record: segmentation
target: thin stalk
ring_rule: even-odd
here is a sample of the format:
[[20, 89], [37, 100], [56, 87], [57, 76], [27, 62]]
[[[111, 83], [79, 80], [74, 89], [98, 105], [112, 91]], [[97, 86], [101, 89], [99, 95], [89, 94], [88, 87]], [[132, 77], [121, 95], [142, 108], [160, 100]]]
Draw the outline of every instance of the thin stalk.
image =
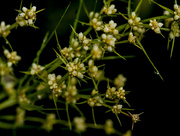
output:
[[58, 110], [56, 98], [53, 93], [53, 99], [55, 106], [57, 114], [59, 119], [61, 120], [60, 117]]
[[120, 125], [121, 126], [122, 126], [119, 116], [115, 113], [116, 116]]
[[94, 108], [92, 106], [92, 114], [94, 125], [97, 126], [94, 113]]
[[159, 76], [163, 81], [163, 78], [158, 70], [154, 64], [151, 60], [144, 48], [140, 42], [138, 38], [137, 41], [142, 50], [151, 64], [155, 70], [156, 72], [156, 74], [157, 72]]
[[70, 119], [68, 107], [68, 103], [66, 101], [66, 109], [68, 121], [70, 131], [71, 129], [72, 131], [72, 125]]
[[16, 104], [17, 102], [17, 98], [15, 97], [11, 98], [10, 98], [0, 104], [0, 110], [10, 107]]
[[[83, 2], [83, 0], [80, 0], [78, 10], [76, 17], [76, 20], [73, 25], [74, 30], [76, 30], [77, 26], [77, 25], [81, 11]], [[69, 42], [71, 42], [71, 40], [74, 36], [74, 31], [71, 32], [71, 33]], [[69, 44], [70, 44], [71, 43], [69, 43]]]

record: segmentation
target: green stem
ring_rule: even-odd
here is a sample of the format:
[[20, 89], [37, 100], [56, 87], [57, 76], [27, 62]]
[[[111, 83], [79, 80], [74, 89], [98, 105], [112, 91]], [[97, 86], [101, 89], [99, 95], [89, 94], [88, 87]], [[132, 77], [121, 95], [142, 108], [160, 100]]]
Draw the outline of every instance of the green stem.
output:
[[94, 108], [92, 106], [92, 113], [94, 125], [97, 126], [94, 113]]
[[10, 98], [0, 104], [0, 110], [10, 107], [16, 104], [17, 102], [17, 98], [15, 97], [11, 98]]
[[69, 114], [68, 105], [67, 101], [66, 103], [66, 109], [68, 121], [70, 131], [71, 129], [72, 131], [72, 126]]
[[[80, 0], [78, 10], [76, 17], [76, 22], [75, 20], [73, 27], [75, 31], [77, 27], [77, 25], [81, 11], [83, 2], [83, 0]], [[71, 32], [71, 33], [69, 42], [71, 42], [71, 40], [74, 36], [74, 31]], [[69, 44], [70, 44], [71, 43], [69, 43]]]

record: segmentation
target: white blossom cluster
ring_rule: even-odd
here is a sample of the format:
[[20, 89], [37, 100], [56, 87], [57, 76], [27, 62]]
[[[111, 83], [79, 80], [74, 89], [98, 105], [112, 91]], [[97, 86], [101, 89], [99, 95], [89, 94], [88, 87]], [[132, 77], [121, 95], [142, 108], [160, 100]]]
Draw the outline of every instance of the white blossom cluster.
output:
[[80, 42], [83, 46], [84, 50], [88, 50], [89, 48], [89, 44], [90, 46], [91, 39], [86, 38], [86, 35], [85, 37], [81, 31], [78, 35], [79, 40], [79, 44]]
[[95, 59], [100, 59], [102, 57], [103, 49], [102, 47], [97, 44], [94, 44], [92, 47], [91, 52], [92, 58]]
[[7, 63], [8, 67], [10, 67], [14, 64], [17, 64], [21, 59], [21, 57], [17, 55], [17, 52], [15, 51], [10, 52], [6, 49], [5, 48], [4, 53], [5, 55], [8, 60], [7, 59], [8, 62]]
[[73, 53], [73, 48], [72, 47], [66, 48], [68, 47], [64, 47], [61, 51], [62, 55], [68, 60], [70, 60], [70, 59], [75, 57], [75, 55]]
[[6, 25], [4, 21], [2, 21], [0, 25], [0, 38], [2, 36], [3, 37], [7, 37], [9, 35], [10, 31], [9, 27], [10, 29], [10, 25]]
[[160, 29], [163, 25], [163, 23], [155, 21], [157, 20], [155, 18], [154, 20], [150, 20], [149, 26], [150, 26], [153, 31], [154, 29], [154, 32], [158, 34], [161, 33]]
[[102, 40], [105, 44], [105, 48], [110, 52], [112, 52], [115, 47], [116, 38], [112, 35], [110, 34], [105, 35], [107, 34], [103, 34], [101, 35], [102, 39]]
[[70, 85], [64, 93], [63, 96], [66, 100], [66, 102], [71, 103], [76, 103], [79, 98], [77, 95], [78, 93], [78, 89], [77, 91], [76, 85]]
[[174, 11], [175, 9], [174, 14], [174, 19], [177, 20], [180, 18], [180, 6], [176, 4], [174, 4]]
[[135, 37], [131, 31], [129, 34], [128, 41], [133, 44], [135, 44], [136, 40], [136, 35]]
[[116, 23], [112, 20], [110, 20], [109, 23], [104, 25], [104, 27], [103, 31], [106, 33], [110, 33], [114, 35], [120, 34], [118, 33], [120, 32], [116, 29], [117, 23]]
[[73, 120], [73, 122], [75, 126], [75, 130], [78, 132], [82, 132], [86, 131], [87, 127], [86, 123], [85, 122], [85, 118], [83, 117], [75, 117]]
[[115, 14], [117, 11], [117, 9], [116, 9], [114, 4], [110, 4], [112, 5], [107, 6], [109, 5], [104, 6], [101, 11], [101, 13], [106, 13], [104, 14], [110, 15]]
[[105, 129], [104, 127], [106, 134], [110, 135], [114, 133], [115, 131], [115, 129], [113, 127], [113, 121], [111, 119], [107, 119], [105, 123]]
[[130, 18], [129, 17], [128, 22], [134, 31], [138, 31], [137, 32], [142, 34], [143, 32], [144, 34], [145, 30], [142, 25], [142, 22], [140, 22], [141, 20], [141, 18], [136, 16], [136, 13], [134, 12], [132, 12]]
[[56, 115], [53, 113], [51, 113], [46, 116], [46, 120], [44, 122], [42, 126], [42, 128], [49, 132], [49, 131], [53, 130], [53, 126], [55, 123], [56, 119]]
[[88, 68], [89, 72], [88, 74], [91, 76], [89, 77], [95, 77], [98, 71], [98, 67], [94, 65], [94, 61], [91, 59], [91, 61], [90, 59], [88, 63], [89, 69]]
[[70, 75], [76, 77], [81, 78], [85, 77], [82, 75], [84, 74], [86, 69], [83, 63], [81, 63], [79, 58], [76, 58], [76, 60], [75, 58], [73, 62], [70, 62], [66, 65], [67, 69], [68, 70]]
[[90, 25], [97, 31], [99, 31], [103, 29], [103, 22], [101, 21], [101, 17], [99, 13], [96, 12], [95, 14], [92, 10], [89, 14], [90, 21]]
[[55, 96], [57, 97], [61, 95], [63, 91], [66, 87], [65, 81], [64, 81], [60, 84], [58, 86], [58, 81], [63, 77], [61, 75], [57, 75], [57, 76], [54, 74], [48, 74], [48, 84], [50, 87], [50, 88]]
[[33, 6], [29, 9], [25, 8], [27, 7], [22, 7], [22, 11], [18, 11], [20, 12], [16, 18], [16, 22], [22, 27], [23, 26], [34, 25], [34, 23], [36, 20], [36, 6]]
[[103, 102], [104, 103], [102, 98], [100, 96], [96, 95], [93, 97], [88, 99], [88, 103], [91, 107], [98, 106], [102, 106]]
[[123, 87], [120, 87], [117, 91], [115, 87], [111, 87], [113, 88], [109, 87], [106, 92], [106, 98], [108, 98], [114, 100], [118, 100], [118, 101], [122, 99], [123, 100], [127, 99], [125, 97], [125, 89], [124, 91]]
[[112, 112], [116, 114], [120, 114], [121, 112], [121, 110], [123, 106], [120, 104], [116, 105], [115, 104], [112, 108]]
[[172, 22], [171, 26], [171, 30], [169, 34], [170, 38], [173, 39], [176, 37], [179, 37], [180, 36], [180, 32], [179, 23], [177, 21], [173, 21], [175, 22]]
[[33, 75], [37, 74], [44, 69], [44, 67], [35, 63], [33, 63], [30, 71], [30, 74]]

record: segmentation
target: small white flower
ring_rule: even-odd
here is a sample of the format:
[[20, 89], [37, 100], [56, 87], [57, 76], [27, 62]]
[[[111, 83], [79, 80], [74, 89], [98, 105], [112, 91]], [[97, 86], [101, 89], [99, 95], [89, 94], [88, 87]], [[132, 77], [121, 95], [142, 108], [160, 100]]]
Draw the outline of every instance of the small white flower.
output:
[[73, 121], [73, 122], [75, 125], [75, 130], [78, 132], [82, 132], [86, 131], [87, 126], [85, 122], [85, 118], [83, 117], [75, 117]]

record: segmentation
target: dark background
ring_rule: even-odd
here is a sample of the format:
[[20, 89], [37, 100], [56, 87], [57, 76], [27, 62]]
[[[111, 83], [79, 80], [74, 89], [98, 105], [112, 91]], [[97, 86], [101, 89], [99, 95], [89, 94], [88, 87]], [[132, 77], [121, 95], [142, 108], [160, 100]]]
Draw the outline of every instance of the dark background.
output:
[[[135, 124], [133, 135], [135, 136], [158, 135], [166, 134], [168, 132], [173, 132], [176, 130], [171, 126], [178, 122], [176, 121], [178, 117], [177, 113], [178, 107], [177, 108], [178, 93], [179, 69], [178, 63], [179, 53], [178, 54], [179, 39], [176, 38], [175, 46], [172, 58], [170, 60], [170, 51], [167, 51], [167, 38], [165, 39], [160, 35], [156, 34], [149, 30], [142, 42], [143, 45], [153, 62], [160, 72], [164, 79], [164, 81], [161, 80], [157, 74], [155, 74], [154, 70], [144, 53], [132, 45], [129, 44], [118, 47], [121, 55], [134, 55], [137, 57], [126, 60], [128, 61], [115, 60], [107, 62], [106, 71], [107, 76], [114, 78], [121, 72], [128, 79], [124, 89], [132, 92], [127, 97], [128, 102], [131, 104], [132, 108], [136, 109], [133, 113], [145, 112], [141, 116], [141, 122]], [[78, 8], [78, 0], [42, 0], [44, 1], [36, 0], [24, 0], [23, 5], [28, 8], [31, 2], [36, 6], [38, 10], [45, 8], [46, 10], [37, 14], [37, 20], [35, 24], [41, 29], [34, 29], [30, 27], [24, 28], [19, 28], [16, 30], [12, 30], [11, 34], [7, 37], [15, 50], [23, 57], [17, 68], [19, 70], [25, 71], [31, 64], [41, 44], [43, 38], [47, 31], [52, 31], [55, 27], [62, 14], [70, 1], [71, 5], [69, 9], [57, 31], [60, 43], [62, 47], [68, 46], [69, 38], [71, 30], [70, 25], [72, 25]], [[0, 21], [5, 21], [7, 25], [14, 23], [17, 12], [13, 9], [19, 9], [20, 0], [5, 0], [0, 9]], [[56, 48], [55, 38], [52, 39], [45, 49], [43, 54], [40, 59], [40, 64], [45, 64], [53, 60], [56, 56], [52, 48]], [[141, 17], [144, 18], [162, 15], [163, 10], [154, 4], [152, 5], [144, 5], [144, 12], [139, 13]], [[47, 133], [43, 131], [27, 130], [28, 134], [41, 133], [44, 135], [59, 135], [58, 128], [55, 128], [55, 132]], [[124, 131], [131, 128], [131, 124], [125, 122], [130, 122], [130, 120], [126, 119], [122, 121], [123, 127], [118, 129]], [[174, 2], [171, 0], [166, 0], [166, 2], [159, 0], [159, 3], [173, 9]], [[116, 5], [122, 12], [126, 13], [126, 3], [121, 3]], [[85, 0], [89, 11], [93, 10], [94, 0], [89, 1]], [[82, 13], [80, 19], [82, 21], [87, 21], [86, 15]], [[77, 32], [83, 31], [82, 25], [79, 25]], [[1, 37], [0, 41], [0, 45], [5, 45], [3, 40]], [[100, 133], [89, 129], [89, 131], [98, 135]], [[21, 135], [23, 130], [18, 130], [17, 135]], [[67, 135], [73, 135], [67, 131], [65, 131]], [[165, 37], [168, 37], [168, 33], [164, 32]], [[118, 121], [113, 116], [114, 122]], [[98, 4], [97, 9], [102, 5]], [[0, 51], [2, 54], [2, 49], [0, 46]], [[4, 131], [0, 129], [2, 135]], [[124, 21], [122, 18], [118, 21]], [[102, 124], [104, 121], [99, 120]], [[97, 111], [97, 115], [99, 109]]]

